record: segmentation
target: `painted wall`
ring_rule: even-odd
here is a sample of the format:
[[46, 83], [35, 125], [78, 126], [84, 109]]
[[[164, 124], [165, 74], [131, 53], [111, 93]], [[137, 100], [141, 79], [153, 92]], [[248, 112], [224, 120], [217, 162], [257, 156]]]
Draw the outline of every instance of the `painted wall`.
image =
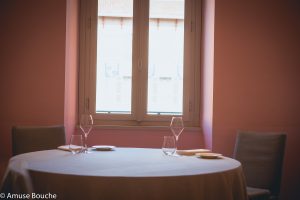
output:
[[300, 151], [300, 54], [300, 1], [290, 1], [256, 0], [248, 1], [230, 0], [226, 1], [216, 0], [215, 9], [215, 45], [214, 68], [213, 137], [213, 149], [226, 155], [232, 155], [235, 138], [237, 130], [270, 131], [281, 131], [286, 132], [288, 136], [286, 148], [282, 186], [282, 200], [300, 199], [300, 160], [298, 155]]
[[0, 96], [0, 157], [8, 157], [11, 153], [11, 129], [12, 125], [40, 125], [63, 124], [64, 120], [65, 51], [66, 25], [66, 2], [61, 0], [28, 0], [24, 1], [20, 0], [0, 0], [0, 7]]
[[206, 148], [212, 149], [213, 139], [213, 95], [214, 73], [214, 42], [215, 10], [215, 0], [202, 0], [202, 31], [201, 54], [201, 121], [203, 136], [205, 142]]
[[66, 141], [69, 141], [70, 135], [74, 133], [76, 125], [77, 119], [77, 111], [78, 89], [78, 81], [79, 45], [79, 0], [66, 0], [67, 5], [66, 12], [66, 43], [65, 52], [66, 56], [65, 61], [65, 86], [64, 117], [64, 122], [66, 134]]
[[[88, 145], [97, 145], [101, 144], [106, 145], [112, 145], [126, 147], [133, 147], [154, 148], [161, 148], [163, 140], [163, 136], [168, 135], [173, 135], [169, 129], [152, 128], [148, 129], [139, 128], [131, 129], [122, 129], [97, 129], [92, 131], [88, 139]], [[178, 149], [183, 149], [204, 148], [203, 138], [201, 137], [200, 130], [184, 130], [180, 137], [178, 144]]]
[[[11, 154], [11, 125], [41, 125], [64, 124], [66, 128], [68, 141], [69, 135], [76, 131], [77, 108], [78, 38], [78, 5], [79, 1], [71, 0], [67, 0], [63, 1], [59, 0], [29, 0], [25, 1], [19, 0], [2, 0], [0, 3], [0, 23], [1, 27], [6, 27], [0, 29], [1, 55], [0, 64], [1, 70], [0, 79], [1, 83], [0, 90], [1, 96], [0, 111], [0, 154], [1, 158], [8, 158]], [[115, 129], [113, 130], [101, 129], [94, 130], [89, 138], [89, 144], [110, 144], [120, 146], [147, 147], [153, 147], [160, 148], [162, 144], [162, 136], [171, 134], [169, 130], [154, 129], [148, 130], [142, 129], [128, 130]], [[204, 147], [199, 129], [197, 130], [186, 130], [182, 136], [179, 145], [180, 148], [195, 148]]]
[[[288, 136], [282, 191], [285, 200], [300, 199], [299, 187], [300, 173], [299, 155], [300, 129], [299, 124], [300, 114], [299, 71], [300, 67], [299, 56], [299, 7], [297, 1], [254, 0], [250, 1], [229, 0], [225, 1], [215, 0], [215, 12], [204, 26], [211, 28], [211, 34], [215, 33], [215, 37], [211, 38], [209, 31], [206, 35], [206, 45], [210, 48], [214, 48], [214, 58], [211, 52], [204, 57], [210, 59], [205, 61], [207, 66], [214, 65], [214, 72], [208, 71], [212, 78], [203, 93], [212, 93], [213, 103], [208, 110], [207, 121], [210, 125], [207, 130], [213, 134], [208, 134], [207, 146], [226, 155], [231, 155], [237, 129], [256, 130], [285, 131]], [[76, 6], [69, 1], [55, 0], [0, 0], [0, 92], [1, 96], [0, 105], [0, 158], [10, 156], [11, 143], [10, 136], [11, 126], [15, 124], [35, 124], [39, 125], [54, 124], [66, 124], [70, 134], [74, 129], [76, 114], [74, 106], [77, 102], [73, 98], [76, 94], [74, 87], [76, 74], [73, 67], [76, 63], [77, 52], [72, 48], [76, 48], [76, 25], [66, 21], [73, 18]], [[98, 129], [93, 131], [89, 139], [90, 144], [111, 144], [119, 146], [154, 147], [160, 147], [163, 135], [170, 134], [169, 130], [154, 130], [146, 131], [142, 129], [130, 130], [116, 130]], [[180, 148], [192, 148], [203, 147], [203, 140], [199, 130], [185, 132], [180, 142]], [[205, 5], [213, 9], [214, 5], [207, 0]], [[67, 11], [66, 5], [75, 6], [71, 10]], [[210, 27], [210, 22], [215, 21], [215, 27]], [[202, 117], [202, 124], [206, 123]]]

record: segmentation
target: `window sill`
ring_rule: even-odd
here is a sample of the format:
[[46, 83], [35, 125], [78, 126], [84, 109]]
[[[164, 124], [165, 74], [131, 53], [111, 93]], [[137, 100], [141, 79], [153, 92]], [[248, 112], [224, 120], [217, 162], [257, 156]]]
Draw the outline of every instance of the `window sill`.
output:
[[[166, 131], [170, 129], [168, 126], [127, 126], [109, 125], [96, 125], [92, 128], [95, 130], [153, 130]], [[185, 127], [184, 130], [193, 133], [193, 132], [196, 133], [201, 132], [201, 127]], [[77, 127], [79, 129], [80, 129], [78, 125]]]

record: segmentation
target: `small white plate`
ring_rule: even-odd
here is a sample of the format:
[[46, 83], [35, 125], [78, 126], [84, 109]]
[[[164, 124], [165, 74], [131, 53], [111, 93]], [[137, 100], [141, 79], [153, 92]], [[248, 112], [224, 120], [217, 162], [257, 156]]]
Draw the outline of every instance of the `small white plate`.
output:
[[222, 154], [214, 153], [196, 153], [196, 156], [199, 157], [209, 159], [214, 159], [221, 158]]
[[95, 150], [102, 151], [111, 151], [115, 149], [115, 146], [105, 145], [95, 145], [91, 147], [95, 149]]

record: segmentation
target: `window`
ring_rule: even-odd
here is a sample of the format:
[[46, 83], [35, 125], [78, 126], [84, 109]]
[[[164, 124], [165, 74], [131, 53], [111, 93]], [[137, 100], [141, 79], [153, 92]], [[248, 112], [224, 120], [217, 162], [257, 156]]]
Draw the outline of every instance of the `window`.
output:
[[87, 0], [81, 1], [80, 34], [80, 56], [79, 113], [89, 112], [93, 114], [96, 124], [101, 125], [146, 126], [163, 126], [168, 125], [172, 116], [177, 115], [182, 115], [186, 126], [199, 126], [200, 88], [200, 53], [201, 1], [195, 0]]

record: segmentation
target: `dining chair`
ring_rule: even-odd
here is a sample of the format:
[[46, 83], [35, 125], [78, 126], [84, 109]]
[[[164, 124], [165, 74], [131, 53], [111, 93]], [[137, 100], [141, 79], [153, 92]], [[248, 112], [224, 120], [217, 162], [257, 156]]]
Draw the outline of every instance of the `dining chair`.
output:
[[245, 176], [247, 185], [247, 191], [249, 200], [274, 200], [279, 198], [280, 187], [282, 167], [284, 155], [285, 144], [286, 138], [286, 134], [282, 133], [270, 133], [256, 132], [238, 131], [234, 152], [234, 158], [241, 162]]
[[13, 156], [24, 153], [44, 150], [55, 149], [59, 146], [65, 144], [65, 130], [64, 126], [13, 126], [12, 129], [12, 152]]

